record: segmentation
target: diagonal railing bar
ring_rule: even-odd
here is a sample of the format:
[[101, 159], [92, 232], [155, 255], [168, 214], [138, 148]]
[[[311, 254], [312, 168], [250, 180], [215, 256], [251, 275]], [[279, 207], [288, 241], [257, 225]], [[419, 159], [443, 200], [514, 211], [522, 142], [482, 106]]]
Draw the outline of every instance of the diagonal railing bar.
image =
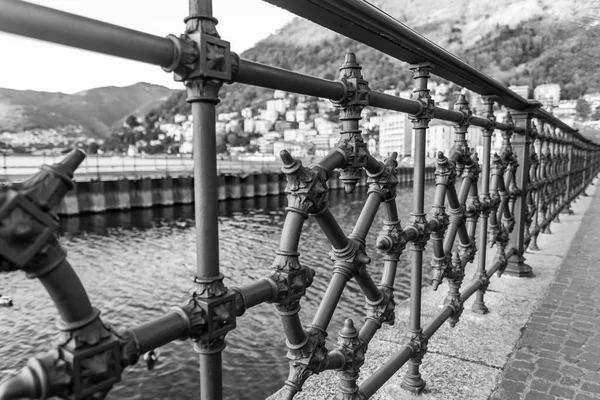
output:
[[[533, 269], [524, 262], [524, 249], [537, 250], [537, 235], [550, 232], [550, 226], [588, 186], [600, 170], [600, 147], [533, 103], [520, 97], [363, 1], [268, 0], [303, 15], [312, 9], [324, 11], [309, 18], [410, 63], [415, 81], [415, 101], [371, 91], [354, 54], [347, 54], [335, 82], [240, 59], [218, 35], [211, 0], [191, 0], [184, 35], [162, 38], [16, 0], [0, 0], [0, 30], [158, 65], [185, 83], [193, 117], [197, 269], [187, 302], [162, 316], [129, 329], [113, 330], [100, 319], [100, 311], [94, 308], [54, 235], [57, 225], [51, 211], [71, 186], [72, 173], [85, 156], [76, 151], [54, 166], [48, 166], [19, 188], [9, 186], [0, 188], [0, 273], [21, 270], [44, 283], [60, 314], [57, 348], [33, 360], [18, 374], [0, 382], [0, 399], [63, 397], [77, 399], [102, 399], [119, 380], [124, 369], [136, 363], [142, 353], [178, 339], [191, 339], [199, 355], [201, 399], [223, 398], [221, 356], [227, 333], [236, 327], [237, 319], [252, 307], [265, 302], [274, 303], [285, 333], [290, 370], [284, 386], [286, 399], [294, 398], [310, 376], [328, 370], [337, 370], [339, 397], [347, 400], [368, 399], [407, 362], [402, 387], [418, 394], [426, 385], [420, 371], [429, 341], [447, 320], [451, 327], [458, 323], [466, 300], [476, 294], [472, 311], [487, 314], [484, 297], [492, 275], [530, 276]], [[215, 108], [222, 83], [236, 82], [328, 98], [340, 109], [340, 140], [326, 157], [307, 167], [285, 150], [281, 152], [288, 204], [279, 246], [268, 274], [244, 286], [227, 288], [219, 267], [217, 213], [215, 134]], [[368, 105], [410, 114], [415, 140], [412, 219], [402, 228], [395, 199], [398, 180], [396, 152], [381, 163], [368, 152], [359, 125], [363, 108]], [[412, 257], [408, 342], [359, 386], [357, 381], [369, 343], [382, 325], [395, 323], [394, 283], [399, 262], [408, 244]], [[305, 220], [313, 216], [331, 244], [332, 276], [310, 325], [303, 325], [299, 315], [301, 301], [314, 279], [314, 269], [301, 264], [298, 248]], [[328, 207], [328, 180], [335, 169], [349, 194], [366, 172], [368, 186], [367, 199], [351, 233], [347, 236]], [[441, 151], [436, 157], [436, 191], [429, 215], [424, 212], [425, 148], [429, 122], [433, 117], [455, 123], [455, 140], [447, 158]], [[436, 107], [427, 87], [432, 71], [484, 95], [485, 118], [473, 116], [463, 94], [452, 111]], [[332, 350], [326, 347], [327, 329], [348, 280], [355, 279], [365, 296], [367, 313], [358, 331], [352, 319], [347, 319]], [[421, 322], [421, 297], [424, 250], [431, 241], [434, 291], [446, 279], [449, 290], [441, 310], [426, 325]], [[369, 272], [372, 261], [366, 250], [368, 234], [380, 209], [386, 217], [375, 244], [383, 259], [381, 283], [376, 284]], [[469, 127], [483, 127], [483, 155], [475, 154], [465, 137]], [[496, 129], [503, 135], [500, 153], [491, 155], [491, 139]], [[495, 121], [494, 104], [511, 106], [503, 122]], [[465, 285], [465, 267], [477, 257], [476, 275]], [[493, 263], [487, 266], [487, 245], [497, 247]], [[74, 27], [81, 35], [65, 34], [64, 26]]]

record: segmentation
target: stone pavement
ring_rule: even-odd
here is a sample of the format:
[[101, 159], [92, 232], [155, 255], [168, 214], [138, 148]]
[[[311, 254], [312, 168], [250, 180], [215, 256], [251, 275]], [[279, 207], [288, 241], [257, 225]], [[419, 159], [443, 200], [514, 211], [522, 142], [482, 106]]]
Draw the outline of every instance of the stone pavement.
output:
[[554, 281], [526, 325], [522, 336], [504, 368], [499, 386], [490, 397], [490, 400], [537, 399], [542, 400], [565, 399], [587, 400], [600, 399], [600, 195], [596, 193], [589, 208]]

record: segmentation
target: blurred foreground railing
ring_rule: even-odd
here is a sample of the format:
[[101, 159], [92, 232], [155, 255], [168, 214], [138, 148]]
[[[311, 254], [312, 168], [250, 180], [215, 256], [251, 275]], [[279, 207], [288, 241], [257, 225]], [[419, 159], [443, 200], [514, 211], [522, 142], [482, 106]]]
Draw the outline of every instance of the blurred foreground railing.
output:
[[[2, 271], [22, 270], [41, 280], [60, 312], [57, 347], [41, 357], [29, 361], [27, 368], [0, 383], [0, 399], [62, 397], [81, 399], [102, 398], [121, 377], [122, 369], [135, 363], [143, 353], [177, 339], [192, 339], [200, 361], [200, 398], [219, 399], [223, 398], [221, 356], [227, 333], [236, 328], [237, 319], [256, 304], [274, 302], [286, 335], [291, 372], [284, 385], [290, 400], [310, 376], [328, 369], [338, 371], [340, 399], [368, 399], [406, 363], [410, 363], [403, 387], [418, 394], [426, 385], [418, 369], [427, 351], [427, 343], [447, 319], [452, 327], [459, 321], [465, 300], [476, 294], [473, 312], [486, 314], [485, 293], [491, 276], [504, 273], [524, 277], [533, 275], [523, 255], [526, 248], [535, 249], [537, 236], [549, 227], [594, 178], [599, 168], [598, 146], [540, 108], [540, 104], [524, 99], [443, 50], [371, 5], [358, 0], [268, 0], [409, 63], [415, 80], [415, 101], [371, 91], [354, 54], [347, 54], [335, 82], [246, 61], [229, 51], [229, 43], [218, 37], [211, 0], [191, 0], [185, 35], [161, 38], [16, 0], [0, 1], [0, 30], [159, 65], [185, 83], [193, 116], [197, 269], [188, 303], [141, 325], [117, 331], [103, 323], [53, 235], [57, 225], [50, 212], [68, 189], [73, 170], [83, 159], [81, 154], [72, 152], [62, 164], [46, 167], [18, 190], [6, 187], [0, 194], [0, 251]], [[287, 177], [288, 206], [280, 244], [269, 273], [247, 286], [227, 288], [219, 267], [216, 181], [215, 110], [221, 85], [233, 81], [331, 99], [340, 110], [342, 125], [339, 144], [325, 157], [307, 168], [285, 151], [280, 153]], [[396, 206], [396, 154], [382, 162], [369, 155], [359, 129], [362, 108], [368, 105], [411, 114], [415, 140], [412, 220], [401, 226]], [[394, 324], [394, 283], [398, 262], [408, 244], [412, 254], [409, 341], [359, 386], [356, 382], [370, 341], [382, 324]], [[332, 277], [311, 324], [303, 324], [299, 316], [300, 302], [315, 277], [312, 268], [301, 264], [298, 246], [305, 219], [314, 217], [332, 245]], [[349, 193], [365, 170], [368, 177], [368, 198], [352, 232], [347, 236], [328, 209], [328, 176], [337, 168]], [[455, 142], [448, 154], [437, 154], [435, 200], [428, 214], [424, 202], [425, 143], [429, 122], [433, 117], [455, 123]], [[348, 318], [334, 349], [326, 348], [327, 328], [348, 280], [355, 279], [365, 295], [368, 312], [360, 329]], [[452, 110], [437, 108], [429, 95], [428, 82], [432, 72], [483, 95], [487, 111], [484, 117], [473, 116], [463, 95]], [[441, 311], [429, 322], [421, 322], [421, 286], [423, 253], [428, 242], [433, 249], [434, 289], [446, 278], [450, 290]], [[383, 279], [377, 285], [368, 271], [372, 260], [365, 250], [365, 240], [380, 206], [387, 216], [376, 243], [382, 257]], [[474, 153], [465, 138], [468, 127], [482, 127], [483, 154]], [[477, 273], [463, 285], [465, 265], [477, 259]], [[491, 154], [491, 137], [498, 131], [504, 141], [498, 154]], [[495, 120], [495, 104], [509, 108], [502, 123]], [[486, 264], [487, 244], [497, 248], [493, 264]]]

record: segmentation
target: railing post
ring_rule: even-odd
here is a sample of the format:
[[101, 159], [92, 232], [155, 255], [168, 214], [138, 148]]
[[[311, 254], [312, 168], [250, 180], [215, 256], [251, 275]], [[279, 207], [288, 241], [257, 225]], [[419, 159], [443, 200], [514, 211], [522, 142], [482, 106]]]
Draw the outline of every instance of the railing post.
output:
[[427, 339], [423, 336], [420, 322], [421, 318], [421, 298], [423, 253], [425, 245], [429, 238], [429, 231], [424, 210], [425, 161], [426, 133], [435, 110], [434, 103], [429, 94], [428, 81], [433, 65], [429, 63], [422, 63], [410, 66], [413, 73], [413, 77], [416, 81], [414, 92], [421, 106], [420, 113], [410, 116], [413, 125], [415, 142], [413, 192], [413, 202], [412, 225], [417, 232], [414, 239], [410, 243], [410, 248], [413, 254], [411, 277], [410, 315], [409, 328], [411, 335], [411, 346], [414, 355], [409, 362], [408, 371], [403, 380], [402, 384], [403, 388], [414, 393], [419, 393], [425, 388], [425, 382], [422, 378], [419, 369], [422, 358], [426, 351]]
[[573, 161], [574, 154], [573, 147], [575, 137], [572, 133], [569, 139], [568, 138], [566, 143], [568, 158], [568, 162], [566, 182], [566, 195], [565, 197], [567, 202], [564, 207], [563, 212], [566, 214], [572, 215], [574, 213], [571, 207], [572, 189], [572, 180], [574, 162]]
[[[231, 56], [229, 43], [221, 39], [216, 30], [217, 21], [213, 16], [212, 0], [189, 0], [190, 15], [185, 18], [186, 32], [179, 39], [169, 36], [179, 47], [178, 62], [164, 70], [175, 71], [175, 80], [184, 82], [187, 90], [187, 101], [191, 103], [193, 122], [194, 197], [196, 236], [197, 270], [187, 307], [192, 318], [191, 325], [203, 325], [203, 329], [193, 329], [189, 337], [196, 342], [194, 348], [199, 354], [200, 372], [200, 399], [205, 400], [221, 400], [223, 395], [222, 374], [222, 351], [225, 347], [225, 334], [235, 328], [236, 320], [235, 292], [225, 287], [219, 264], [217, 169], [216, 164], [216, 105], [219, 101], [218, 94], [223, 82], [231, 80]], [[187, 59], [185, 48], [198, 47], [199, 59]]]
[[530, 110], [522, 111], [511, 110], [511, 114], [515, 123], [515, 130], [511, 144], [519, 165], [515, 175], [517, 187], [520, 189], [520, 194], [515, 201], [514, 215], [515, 221], [515, 226], [510, 235], [509, 246], [516, 248], [516, 253], [509, 258], [504, 273], [511, 276], [524, 277], [532, 276], [532, 268], [525, 261], [523, 254], [525, 250], [525, 237], [527, 205], [527, 187], [529, 179], [529, 160], [530, 132], [532, 128], [532, 123], [535, 113], [540, 106], [537, 102], [532, 102]]
[[6, 162], [6, 153], [3, 153], [3, 169], [5, 177], [5, 180], [8, 181], [7, 160]]
[[589, 152], [587, 146], [587, 144], [584, 144], [583, 155], [583, 161], [582, 182], [582, 196], [587, 196], [586, 189], [587, 185], [587, 181], [589, 177]]
[[494, 103], [498, 96], [482, 96], [483, 102], [486, 109], [486, 116], [490, 123], [489, 127], [483, 130], [483, 142], [482, 179], [482, 188], [479, 200], [481, 205], [479, 249], [477, 269], [474, 279], [478, 279], [483, 283], [477, 292], [475, 300], [472, 307], [472, 311], [479, 314], [485, 314], [489, 311], [484, 301], [484, 296], [489, 282], [488, 281], [486, 270], [487, 236], [489, 215], [491, 211], [490, 182], [490, 172], [491, 146], [492, 136], [495, 129], [496, 121], [494, 114]]

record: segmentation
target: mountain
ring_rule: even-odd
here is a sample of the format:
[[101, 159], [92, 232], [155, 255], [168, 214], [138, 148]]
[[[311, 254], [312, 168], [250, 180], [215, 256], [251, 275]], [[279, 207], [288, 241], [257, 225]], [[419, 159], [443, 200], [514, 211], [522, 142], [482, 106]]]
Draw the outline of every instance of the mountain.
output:
[[[466, 0], [438, 0], [431, 2], [411, 0], [372, 0], [371, 3], [432, 41], [507, 85], [516, 84], [536, 85], [552, 81], [561, 84], [564, 98], [576, 98], [588, 91], [600, 91], [600, 27], [598, 17], [600, 13], [600, 2], [596, 0], [507, 0], [500, 2], [489, 2]], [[336, 76], [346, 50], [355, 52], [363, 68], [361, 72], [372, 88], [380, 90], [393, 86], [412, 86], [412, 79], [406, 64], [306, 20], [297, 18], [241, 55], [246, 59], [331, 79]], [[264, 90], [234, 85], [224, 90], [224, 94], [235, 93], [223, 100], [223, 109], [239, 108], [240, 103], [262, 102]]]
[[33, 129], [43, 129], [58, 128], [66, 126], [82, 126], [84, 134], [92, 137], [103, 138], [109, 136], [113, 126], [132, 114], [143, 116], [147, 112], [168, 99], [175, 91], [162, 86], [141, 82], [125, 87], [102, 87], [71, 94], [16, 90], [0, 88], [0, 132], [17, 132]]

